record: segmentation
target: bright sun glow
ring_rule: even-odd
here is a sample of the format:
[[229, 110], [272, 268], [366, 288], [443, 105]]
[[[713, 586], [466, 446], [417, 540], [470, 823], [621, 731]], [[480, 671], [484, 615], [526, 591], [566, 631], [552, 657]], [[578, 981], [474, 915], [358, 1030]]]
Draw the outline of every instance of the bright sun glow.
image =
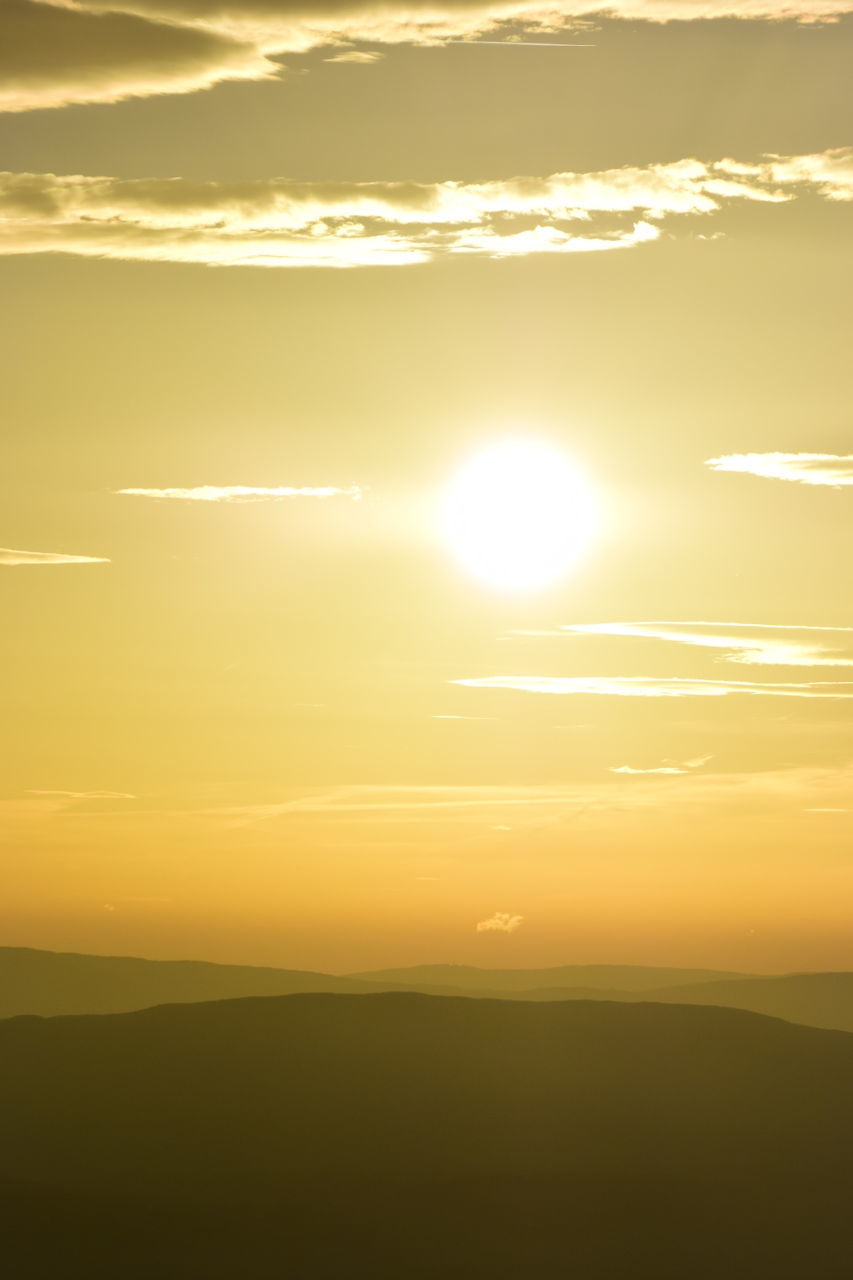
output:
[[582, 476], [562, 454], [542, 443], [518, 439], [498, 443], [471, 459], [456, 476], [447, 495], [444, 513], [445, 532], [456, 557], [472, 574], [503, 590], [535, 590], [556, 581], [567, 572], [589, 542], [594, 517], [592, 496]]

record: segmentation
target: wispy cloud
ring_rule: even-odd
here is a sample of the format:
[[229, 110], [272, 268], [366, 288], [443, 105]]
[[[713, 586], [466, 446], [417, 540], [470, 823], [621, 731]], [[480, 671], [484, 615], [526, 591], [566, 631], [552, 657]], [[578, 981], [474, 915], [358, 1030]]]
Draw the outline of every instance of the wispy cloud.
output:
[[121, 793], [113, 791], [89, 791], [85, 792], [66, 790], [40, 790], [31, 789], [26, 792], [30, 795], [43, 796], [64, 797], [69, 799], [78, 800], [119, 799], [137, 799], [135, 795], [128, 793]]
[[275, 803], [250, 805], [208, 811], [214, 816], [242, 825], [281, 817], [305, 815], [347, 818], [353, 815], [428, 813], [531, 807], [563, 805], [576, 794], [569, 788], [541, 786], [493, 786], [457, 785], [386, 786], [361, 784], [314, 793]]
[[708, 762], [713, 758], [710, 754], [696, 759], [680, 762], [666, 761], [660, 766], [641, 768], [625, 765], [609, 768], [610, 773], [625, 775], [685, 775]]
[[830, 200], [853, 199], [853, 147], [811, 156], [767, 158], [756, 164], [722, 160], [712, 164], [691, 158], [667, 163], [583, 173], [567, 172], [478, 183], [442, 182], [309, 183], [278, 179], [238, 182], [207, 182], [184, 179], [136, 179], [16, 173], [0, 174], [0, 254], [59, 252], [103, 258], [269, 267], [341, 267], [407, 265], [449, 256], [511, 257], [625, 249], [658, 240], [667, 226], [713, 215], [738, 202], [784, 203], [806, 193]]
[[27, 565], [61, 565], [76, 564], [109, 563], [107, 558], [58, 553], [4, 549], [0, 548], [0, 565], [14, 566]]
[[652, 620], [562, 625], [553, 632], [520, 632], [515, 634], [532, 635], [608, 636], [675, 643], [720, 651], [721, 661], [740, 664], [805, 667], [838, 667], [853, 666], [853, 627], [729, 622]]
[[683, 775], [689, 773], [688, 769], [682, 768], [675, 766], [665, 766], [649, 768], [637, 768], [626, 765], [615, 767], [611, 767], [608, 771], [615, 774], [632, 775]]
[[725, 455], [707, 460], [705, 465], [716, 471], [745, 473], [760, 477], [787, 481], [806, 485], [838, 488], [853, 485], [853, 455], [834, 455], [830, 454], [769, 452]]
[[795, 698], [853, 699], [853, 682], [760, 683], [740, 681], [695, 680], [675, 677], [667, 678], [633, 676], [625, 677], [592, 676], [588, 677], [570, 677], [508, 675], [453, 680], [452, 684], [484, 689], [502, 689], [553, 695], [595, 695], [650, 698], [715, 697], [734, 695], [767, 696]]
[[190, 488], [166, 488], [160, 489], [128, 488], [115, 491], [120, 495], [139, 496], [148, 498], [203, 502], [246, 503], [283, 500], [293, 498], [317, 498], [348, 497], [358, 501], [362, 496], [362, 490], [357, 485], [346, 488], [328, 486], [324, 487], [257, 487], [233, 485], [229, 486], [204, 485]]
[[460, 825], [503, 832], [538, 828], [610, 810], [657, 809], [661, 804], [714, 805], [744, 797], [799, 809], [807, 805], [833, 806], [846, 804], [853, 784], [853, 765], [819, 769], [799, 768], [733, 773], [698, 770], [713, 757], [706, 756], [682, 763], [689, 773], [679, 777], [649, 769], [626, 787], [618, 776], [556, 785], [430, 785], [409, 787], [377, 784], [344, 786], [278, 801], [203, 810], [197, 815], [225, 829], [272, 828], [295, 821], [312, 824], [416, 824], [426, 829]]
[[82, 102], [112, 102], [135, 96], [198, 91], [229, 79], [268, 79], [281, 74], [280, 56], [300, 56], [319, 49], [350, 48], [356, 44], [433, 46], [490, 39], [505, 45], [520, 36], [548, 38], [585, 29], [588, 20], [603, 17], [656, 23], [732, 18], [766, 21], [830, 21], [852, 11], [853, 0], [704, 0], [700, 6], [693, 0], [429, 0], [226, 0], [5, 0], [0, 7], [0, 45], [4, 88], [0, 97], [0, 109], [19, 111]]
[[524, 919], [522, 915], [515, 915], [505, 912], [495, 912], [492, 916], [477, 923], [474, 929], [478, 932], [494, 932], [513, 933], [518, 930]]
[[[371, 843], [371, 827], [397, 827], [423, 841], [436, 839], [444, 857], [449, 836], [460, 833], [493, 852], [496, 840], [521, 833], [543, 833], [561, 826], [633, 821], [633, 815], [647, 814], [658, 823], [661, 810], [691, 819], [727, 812], [741, 817], [745, 810], [775, 815], [785, 821], [809, 808], [817, 811], [849, 808], [853, 785], [853, 764], [831, 767], [797, 767], [728, 773], [700, 769], [686, 776], [648, 775], [629, 778], [610, 774], [560, 785], [471, 785], [404, 787], [392, 785], [351, 785], [238, 806], [142, 810], [118, 798], [111, 804], [53, 795], [33, 795], [0, 800], [0, 820], [8, 832], [40, 830], [48, 840], [51, 826], [72, 825], [77, 840], [83, 823], [107, 824], [120, 841], [122, 831], [138, 841], [142, 830], [154, 833], [193, 831], [202, 848], [215, 831], [217, 840], [231, 840], [238, 850], [249, 832], [253, 841], [266, 841], [280, 853], [283, 831], [298, 831], [298, 841], [336, 841], [338, 824], [362, 829], [365, 843]], [[396, 835], [401, 844], [408, 844], [411, 836]], [[355, 837], [346, 831], [348, 846]]]
[[325, 59], [326, 62], [362, 65], [370, 65], [382, 60], [384, 54], [378, 51], [372, 51], [351, 49]]
[[495, 722], [496, 717], [473, 716], [454, 714], [433, 714], [430, 718], [435, 720], [450, 721], [482, 721]]

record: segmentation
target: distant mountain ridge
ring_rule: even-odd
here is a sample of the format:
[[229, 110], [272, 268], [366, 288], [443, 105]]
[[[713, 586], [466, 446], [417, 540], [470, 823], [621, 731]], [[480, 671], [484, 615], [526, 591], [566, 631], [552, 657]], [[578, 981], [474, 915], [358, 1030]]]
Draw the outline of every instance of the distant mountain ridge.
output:
[[433, 965], [344, 975], [187, 961], [156, 961], [127, 957], [109, 957], [49, 952], [23, 948], [0, 948], [0, 1018], [26, 1014], [47, 1015], [127, 1012], [163, 1004], [310, 993], [367, 995], [387, 991], [417, 991], [424, 994], [543, 1003], [576, 1000], [712, 1005], [744, 1009], [815, 1027], [853, 1032], [853, 973], [768, 975], [722, 974], [713, 971], [621, 966], [564, 966], [548, 969], [490, 970], [458, 965]]
[[556, 988], [614, 989], [644, 991], [676, 985], [740, 979], [751, 975], [715, 970], [612, 965], [571, 965], [546, 968], [486, 969], [467, 965], [437, 964], [351, 973], [346, 977], [371, 983], [390, 982], [398, 985], [418, 988], [425, 984], [470, 990], [521, 992], [543, 987]]
[[[413, 977], [396, 979], [393, 971], [379, 972], [373, 977], [355, 974], [339, 975], [264, 967], [224, 965], [198, 961], [165, 961], [123, 956], [100, 956], [46, 951], [32, 948], [0, 947], [0, 1018], [30, 1013], [48, 1017], [62, 1014], [126, 1012], [159, 1004], [313, 992], [363, 994], [387, 990], [414, 989], [430, 994], [459, 994], [458, 973], [473, 975], [463, 994], [479, 994], [503, 984], [512, 989], [512, 973], [539, 975], [565, 974], [574, 970], [493, 971], [501, 983], [489, 983], [490, 971], [451, 966], [426, 966], [399, 974], [411, 973]], [[661, 985], [690, 981], [693, 970], [650, 970], [641, 972], [662, 975]], [[447, 978], [430, 980], [427, 974], [432, 971]], [[625, 975], [631, 971], [619, 968], [613, 972]]]
[[43, 951], [38, 949], [0, 947], [0, 1019], [25, 1014], [52, 1016], [63, 1014], [120, 1013], [161, 1004], [186, 1003], [264, 995], [275, 996], [300, 992], [363, 993], [384, 989], [358, 980], [307, 971], [222, 965], [195, 961], [158, 961], [125, 956], [111, 957]]

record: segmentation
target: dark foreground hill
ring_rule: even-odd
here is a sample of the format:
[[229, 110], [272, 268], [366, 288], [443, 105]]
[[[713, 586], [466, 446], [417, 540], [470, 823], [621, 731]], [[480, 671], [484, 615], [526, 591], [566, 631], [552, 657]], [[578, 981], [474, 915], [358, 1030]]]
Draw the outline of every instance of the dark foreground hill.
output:
[[482, 970], [466, 966], [435, 965], [350, 975], [357, 980], [368, 980], [377, 985], [394, 982], [434, 993], [456, 993], [530, 1001], [601, 1000], [627, 1002], [646, 1001], [682, 1004], [714, 1005], [748, 1010], [815, 1027], [853, 1032], [853, 972], [766, 975], [724, 974], [715, 971], [648, 968], [641, 966], [566, 966], [552, 969]]
[[542, 1004], [397, 995], [363, 996], [299, 995], [158, 1008], [119, 1016], [14, 1019], [0, 1024], [0, 1095], [5, 1101], [0, 1166], [0, 1249], [16, 1279], [69, 1280], [298, 1277], [315, 1278], [575, 1277], [585, 1280], [849, 1280], [849, 1205], [853, 1187], [853, 1038], [731, 1010], [606, 1002]]

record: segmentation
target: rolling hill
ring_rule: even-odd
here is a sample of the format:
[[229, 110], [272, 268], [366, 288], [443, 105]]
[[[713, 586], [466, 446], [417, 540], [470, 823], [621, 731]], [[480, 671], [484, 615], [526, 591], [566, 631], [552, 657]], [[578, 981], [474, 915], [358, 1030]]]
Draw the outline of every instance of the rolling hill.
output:
[[571, 965], [548, 968], [486, 969], [468, 965], [438, 964], [388, 969], [349, 974], [352, 979], [374, 983], [388, 983], [422, 990], [425, 985], [489, 994], [496, 993], [503, 995], [543, 988], [555, 989], [580, 988], [592, 990], [615, 989], [630, 991], [648, 991], [663, 987], [739, 978], [746, 975], [711, 970], [609, 965]]
[[125, 1012], [166, 1003], [198, 1002], [250, 996], [271, 996], [305, 992], [357, 993], [384, 989], [374, 984], [318, 973], [246, 966], [231, 966], [191, 961], [157, 961], [123, 956], [113, 957], [51, 952], [28, 948], [0, 947], [0, 1019], [23, 1014], [50, 1015]]
[[162, 1007], [123, 1015], [10, 1019], [0, 1024], [0, 1094], [5, 1102], [0, 1164], [0, 1229], [15, 1276], [109, 1277], [354, 1276], [581, 1276], [586, 1280], [709, 1280], [713, 1277], [840, 1280], [849, 1276], [849, 1200], [853, 1190], [853, 1038], [729, 1009], [578, 1001], [548, 1004], [394, 994], [367, 996], [316, 994]]
[[[656, 990], [646, 997], [668, 1003], [721, 1006], [744, 1009], [811, 1026], [853, 1032], [853, 972], [834, 973], [807, 973], [669, 987]], [[619, 999], [635, 998], [631, 993], [620, 993]], [[548, 998], [567, 998], [563, 992]], [[606, 998], [617, 998], [614, 992]]]

